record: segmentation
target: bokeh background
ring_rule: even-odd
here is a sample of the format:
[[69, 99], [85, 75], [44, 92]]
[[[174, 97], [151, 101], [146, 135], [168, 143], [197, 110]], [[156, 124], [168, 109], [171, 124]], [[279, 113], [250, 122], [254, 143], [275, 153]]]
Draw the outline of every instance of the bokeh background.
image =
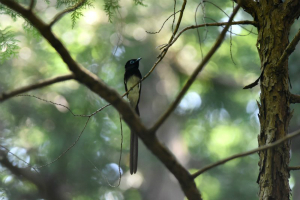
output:
[[[257, 29], [250, 26], [233, 26], [231, 38], [229, 32], [221, 47], [206, 66], [171, 116], [162, 126], [157, 133], [160, 140], [191, 173], [207, 165], [234, 154], [256, 148], [259, 129], [257, 101], [259, 102], [259, 86], [249, 90], [241, 89], [246, 85], [256, 80], [260, 73], [260, 62], [256, 48]], [[92, 117], [79, 141], [68, 153], [52, 164], [40, 169], [41, 174], [54, 177], [66, 188], [65, 192], [75, 200], [103, 199], [158, 200], [166, 200], [185, 199], [176, 178], [140, 143], [138, 174], [130, 176], [129, 171], [129, 139], [130, 131], [123, 122], [123, 148], [121, 164], [122, 178], [120, 187], [111, 187], [108, 183], [116, 185], [119, 177], [118, 162], [120, 154], [121, 137], [119, 115], [113, 107], [109, 107]], [[166, 23], [160, 33], [149, 35], [146, 31], [154, 32], [159, 30], [166, 19], [173, 13], [174, 0], [158, 1], [150, 0], [144, 1], [145, 6], [136, 6], [132, 0], [120, 0], [120, 7], [114, 15], [111, 24], [104, 10], [104, 0], [94, 1], [93, 6], [83, 11], [83, 15], [73, 27], [70, 13], [53, 26], [53, 30], [77, 61], [122, 95], [124, 91], [123, 79], [124, 65], [128, 59], [141, 57], [140, 70], [144, 76], [153, 65], [160, 52], [159, 46], [168, 42], [172, 32], [172, 18]], [[1, 144], [30, 164], [37, 167], [48, 163], [55, 159], [74, 143], [85, 125], [86, 118], [75, 117], [63, 107], [57, 106], [29, 97], [15, 97], [0, 104], [0, 130]], [[152, 126], [174, 99], [202, 58], [199, 41], [200, 37], [203, 54], [207, 53], [223, 27], [207, 27], [199, 29], [199, 36], [195, 29], [186, 31], [170, 49], [166, 56], [149, 77], [143, 81], [140, 103], [141, 120], [148, 127]], [[29, 28], [23, 28], [24, 20], [19, 18], [15, 21], [9, 16], [1, 14], [0, 29], [11, 26], [10, 30], [15, 32], [19, 47], [19, 53], [14, 57], [1, 63], [0, 93], [7, 91], [45, 79], [69, 73], [68, 69], [56, 52], [39, 34]], [[195, 180], [205, 200], [242, 199], [248, 200], [257, 199], [258, 187], [256, 182], [258, 174], [258, 154], [234, 160], [208, 171]], [[27, 93], [44, 99], [68, 106], [76, 114], [89, 114], [108, 103], [75, 81], [67, 81]], [[4, 168], [0, 166], [0, 196], [4, 199], [37, 199], [37, 188], [28, 181], [20, 180]], [[227, 16], [215, 6], [205, 2], [205, 12], [199, 7], [196, 17], [198, 24], [205, 22], [210, 23], [215, 21], [222, 22], [228, 20]], [[300, 56], [299, 45], [289, 60], [289, 70], [293, 93], [300, 94], [299, 70]], [[44, 21], [49, 22], [64, 6], [57, 8], [55, 0], [47, 2], [38, 0], [35, 11]], [[200, 1], [188, 1], [180, 29], [195, 24], [195, 11]], [[290, 184], [293, 199], [300, 199], [300, 172], [291, 172]], [[292, 140], [291, 165], [300, 165], [300, 137]], [[290, 132], [300, 128], [299, 106], [291, 105], [295, 112], [290, 124]], [[230, 15], [232, 9], [232, 1], [212, 1]], [[26, 164], [12, 155], [8, 155], [14, 165], [26, 168]], [[240, 10], [235, 20], [252, 20], [248, 14]], [[298, 20], [291, 32], [291, 39], [300, 26]], [[177, 1], [176, 11], [181, 8], [182, 1]]]

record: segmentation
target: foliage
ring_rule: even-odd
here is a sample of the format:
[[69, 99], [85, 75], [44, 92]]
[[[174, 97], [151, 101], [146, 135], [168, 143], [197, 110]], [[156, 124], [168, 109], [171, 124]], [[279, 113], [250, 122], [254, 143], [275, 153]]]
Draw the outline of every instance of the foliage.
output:
[[15, 39], [15, 35], [12, 31], [8, 30], [11, 28], [9, 27], [4, 28], [6, 29], [0, 30], [0, 47], [1, 51], [0, 58], [0, 63], [2, 63], [6, 60], [7, 60], [16, 55], [19, 49], [19, 47], [17, 43], [18, 41], [19, 40]]
[[94, 7], [93, 6], [93, 1], [95, 0], [58, 0], [56, 6], [58, 8], [63, 7], [61, 6], [66, 6], [70, 9], [71, 7], [73, 11], [71, 13], [72, 27], [73, 29], [78, 19], [83, 16], [83, 14], [82, 12], [88, 8]]
[[103, 2], [105, 2], [104, 6], [104, 10], [106, 13], [108, 17], [109, 22], [112, 23], [112, 19], [117, 9], [120, 8], [119, 1], [120, 0], [106, 0]]

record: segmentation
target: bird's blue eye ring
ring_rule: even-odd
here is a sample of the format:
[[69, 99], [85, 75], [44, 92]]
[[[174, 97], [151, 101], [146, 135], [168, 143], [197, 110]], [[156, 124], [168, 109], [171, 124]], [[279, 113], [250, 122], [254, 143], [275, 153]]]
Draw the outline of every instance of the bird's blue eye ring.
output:
[[131, 59], [130, 64], [134, 64], [134, 62], [136, 61], [132, 60]]

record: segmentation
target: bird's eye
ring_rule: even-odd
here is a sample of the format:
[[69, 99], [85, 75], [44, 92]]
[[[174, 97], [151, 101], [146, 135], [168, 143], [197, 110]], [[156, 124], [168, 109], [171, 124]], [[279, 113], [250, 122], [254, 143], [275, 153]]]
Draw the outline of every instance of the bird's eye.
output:
[[136, 61], [132, 60], [131, 59], [130, 64], [134, 64], [134, 62]]

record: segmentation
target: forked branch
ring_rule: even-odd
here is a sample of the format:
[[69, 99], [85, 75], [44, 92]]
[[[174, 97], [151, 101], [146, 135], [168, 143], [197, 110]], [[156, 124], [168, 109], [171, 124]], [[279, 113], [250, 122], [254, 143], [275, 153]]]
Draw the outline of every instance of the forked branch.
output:
[[228, 22], [215, 43], [203, 60], [197, 67], [184, 86], [174, 101], [166, 111], [155, 124], [151, 129], [152, 132], [155, 132], [169, 116], [174, 110], [177, 106], [187, 91], [195, 80], [198, 75], [210, 59], [221, 45], [228, 30], [233, 20], [233, 19], [240, 7], [240, 5], [237, 5], [234, 10], [231, 16], [230, 17]]

